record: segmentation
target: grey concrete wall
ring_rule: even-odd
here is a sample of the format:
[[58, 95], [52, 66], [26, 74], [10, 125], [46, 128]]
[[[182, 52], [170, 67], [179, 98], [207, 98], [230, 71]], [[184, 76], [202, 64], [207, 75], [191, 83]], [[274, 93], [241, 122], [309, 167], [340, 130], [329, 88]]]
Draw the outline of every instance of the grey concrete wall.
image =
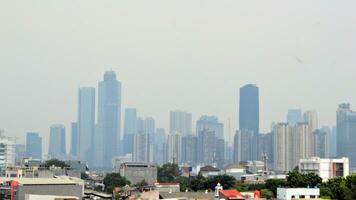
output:
[[50, 195], [67, 196], [75, 196], [80, 198], [81, 200], [83, 191], [82, 190], [82, 186], [78, 185], [25, 185], [23, 186], [19, 186], [16, 194], [15, 197], [16, 200], [24, 200], [25, 198], [25, 194]]

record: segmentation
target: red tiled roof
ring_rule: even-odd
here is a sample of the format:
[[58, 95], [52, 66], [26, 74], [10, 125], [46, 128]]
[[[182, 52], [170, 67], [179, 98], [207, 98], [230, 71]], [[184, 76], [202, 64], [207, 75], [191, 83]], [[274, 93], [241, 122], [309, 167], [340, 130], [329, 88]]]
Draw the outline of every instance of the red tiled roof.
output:
[[245, 199], [247, 198], [238, 191], [233, 189], [234, 190], [220, 190], [219, 193], [225, 197], [229, 199]]
[[209, 165], [203, 167], [202, 168], [201, 166], [200, 171], [220, 171], [220, 169], [214, 167]]

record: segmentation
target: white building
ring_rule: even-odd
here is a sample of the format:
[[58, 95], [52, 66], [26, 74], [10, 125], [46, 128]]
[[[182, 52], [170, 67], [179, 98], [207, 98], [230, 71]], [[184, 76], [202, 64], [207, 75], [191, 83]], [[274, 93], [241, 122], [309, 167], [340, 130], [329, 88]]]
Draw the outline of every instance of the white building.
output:
[[277, 199], [280, 200], [302, 199], [318, 199], [320, 195], [320, 189], [318, 188], [277, 188]]
[[314, 173], [319, 175], [323, 180], [323, 181], [327, 181], [330, 177], [331, 178], [339, 176], [343, 176], [345, 177], [349, 175], [349, 159], [345, 157], [341, 158], [323, 159], [324, 158], [314, 157], [313, 158], [307, 159], [300, 159], [299, 168], [302, 174], [303, 173]]
[[15, 138], [7, 137], [3, 135], [0, 132], [0, 171], [3, 173], [7, 166], [15, 165]]

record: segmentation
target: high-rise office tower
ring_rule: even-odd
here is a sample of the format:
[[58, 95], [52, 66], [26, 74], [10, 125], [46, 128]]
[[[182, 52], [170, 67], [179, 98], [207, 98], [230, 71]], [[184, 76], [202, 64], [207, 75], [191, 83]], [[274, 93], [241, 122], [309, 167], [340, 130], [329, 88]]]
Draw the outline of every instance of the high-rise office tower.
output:
[[48, 154], [50, 157], [51, 158], [62, 158], [66, 153], [65, 131], [65, 129], [64, 125], [60, 124], [55, 124], [50, 127], [50, 134], [49, 147]]
[[176, 110], [178, 111], [171, 111], [170, 114], [170, 133], [178, 133], [182, 135], [182, 136], [191, 134], [192, 132], [192, 114], [186, 112], [180, 111]]
[[214, 163], [216, 163], [217, 167], [221, 169], [223, 168], [226, 163], [225, 160], [225, 143], [224, 139], [217, 139], [216, 142], [215, 158]]
[[217, 138], [213, 130], [205, 129], [198, 133], [198, 163], [207, 165], [211, 165], [214, 164], [216, 160], [215, 159]]
[[336, 126], [332, 127], [330, 131], [329, 142], [329, 157], [336, 157], [337, 155], [337, 140], [336, 127], [334, 127]]
[[78, 129], [78, 123], [76, 122], [72, 122], [71, 125], [71, 144], [70, 155], [75, 156], [73, 157], [77, 157], [78, 155], [79, 140]]
[[288, 110], [287, 119], [287, 123], [295, 124], [298, 123], [304, 122], [302, 114], [302, 110], [300, 109], [290, 109]]
[[244, 129], [245, 130], [237, 131], [234, 138], [234, 146], [236, 155], [235, 156], [235, 162], [250, 161], [255, 161], [254, 150], [253, 150], [258, 144], [256, 146], [254, 135], [252, 130], [248, 130]]
[[201, 116], [199, 120], [197, 120], [196, 125], [196, 133], [198, 133], [203, 130], [206, 129], [208, 129], [214, 131], [215, 134], [218, 139], [224, 139], [224, 127], [222, 122], [221, 124], [218, 120], [218, 117], [214, 116], [209, 116], [203, 115], [205, 116]]
[[28, 132], [26, 135], [26, 156], [31, 157], [34, 159], [42, 159], [42, 138], [40, 137], [38, 133], [32, 132]]
[[304, 120], [306, 124], [307, 122], [309, 126], [307, 127], [309, 128], [308, 132], [308, 136], [306, 142], [308, 147], [308, 151], [307, 153], [308, 157], [311, 157], [316, 155], [315, 148], [315, 143], [314, 139], [313, 132], [318, 129], [318, 123], [317, 112], [314, 110], [309, 110], [304, 113]]
[[80, 88], [79, 87], [78, 104], [78, 139], [79, 143], [78, 150], [78, 156], [82, 162], [90, 163], [93, 159], [93, 145], [95, 126], [95, 88], [89, 87], [84, 87]]
[[126, 108], [125, 110], [124, 127], [123, 146], [123, 152], [124, 154], [128, 154], [132, 153], [133, 149], [133, 143], [134, 135], [138, 133], [137, 128], [137, 112], [135, 108]]
[[328, 158], [328, 133], [320, 129], [318, 129], [313, 132], [314, 140], [314, 150], [315, 156], [322, 158]]
[[99, 83], [99, 87], [98, 94], [99, 92], [98, 105], [98, 133], [100, 136], [99, 141], [102, 141], [98, 148], [102, 150], [102, 161], [103, 159], [102, 167], [107, 168], [111, 168], [112, 164], [112, 160], [119, 152], [120, 135], [121, 119], [121, 83], [117, 80], [115, 71], [107, 71], [104, 75], [104, 80]]
[[270, 131], [269, 133], [260, 134], [259, 144], [260, 148], [260, 156], [265, 155], [267, 156], [267, 164], [270, 165], [273, 163], [273, 135]]
[[356, 112], [352, 111], [350, 108], [350, 104], [340, 104], [338, 109], [337, 112], [337, 132], [336, 130], [337, 136], [337, 155], [340, 157], [348, 157], [350, 161], [350, 169], [356, 169]]
[[273, 126], [273, 146], [274, 166], [274, 170], [278, 172], [286, 172], [290, 171], [295, 168], [299, 164], [299, 160], [303, 158], [308, 158], [308, 152], [309, 150], [307, 145], [307, 141], [309, 132], [309, 124], [305, 123], [290, 124], [286, 123], [279, 123]]
[[195, 165], [197, 162], [197, 137], [192, 135], [187, 135], [182, 137], [182, 163], [190, 165]]
[[240, 131], [250, 131], [253, 136], [254, 146], [252, 150], [252, 154], [253, 158], [252, 160], [258, 160], [260, 156], [259, 153], [258, 141], [259, 131], [259, 90], [257, 86], [252, 84], [248, 84], [240, 88], [240, 93], [239, 116], [239, 123]]
[[16, 144], [15, 147], [15, 163], [17, 166], [21, 166], [22, 164], [23, 159], [26, 158], [26, 145], [20, 144]]
[[177, 164], [181, 163], [181, 137], [180, 133], [171, 133], [168, 135], [167, 144], [167, 158], [166, 160], [170, 163], [177, 163]]
[[167, 136], [165, 132], [165, 129], [161, 128], [157, 128], [156, 131], [156, 133], [154, 139], [154, 148], [153, 146], [154, 152], [154, 162], [161, 164], [163, 164], [164, 163], [166, 159], [165, 158], [166, 153], [165, 149], [167, 141]]
[[132, 157], [133, 161], [147, 162], [151, 162], [150, 155], [150, 154], [149, 135], [147, 134], [141, 133], [139, 133], [134, 135], [133, 150], [133, 152]]

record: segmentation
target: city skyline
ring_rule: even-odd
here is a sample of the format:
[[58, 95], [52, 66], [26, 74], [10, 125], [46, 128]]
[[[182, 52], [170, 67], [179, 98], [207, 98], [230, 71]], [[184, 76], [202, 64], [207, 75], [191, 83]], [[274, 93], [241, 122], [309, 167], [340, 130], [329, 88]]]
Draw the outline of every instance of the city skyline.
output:
[[[170, 110], [180, 109], [193, 114], [193, 125], [200, 115], [217, 115], [228, 133], [229, 120], [231, 137], [237, 128], [238, 96], [238, 88], [249, 83], [257, 84], [260, 89], [260, 132], [269, 132], [271, 123], [284, 121], [287, 109], [300, 108], [306, 110], [315, 109], [319, 113], [319, 125], [335, 125], [335, 109], [337, 105], [344, 102], [356, 105], [356, 94], [352, 93], [356, 88], [353, 84], [353, 72], [353, 67], [356, 63], [351, 55], [355, 52], [354, 37], [356, 30], [353, 21], [355, 3], [338, 4], [332, 1], [327, 5], [320, 1], [276, 2], [260, 2], [258, 7], [252, 2], [230, 2], [220, 3], [206, 2], [202, 8], [200, 4], [189, 2], [189, 8], [183, 15], [179, 10], [186, 9], [184, 1], [172, 5], [163, 1], [147, 2], [143, 3], [146, 9], [139, 8], [131, 2], [112, 2], [107, 4], [95, 5], [98, 14], [93, 16], [92, 9], [94, 4], [87, 2], [83, 4], [64, 2], [54, 5], [48, 2], [26, 3], [13, 1], [0, 8], [4, 16], [0, 21], [4, 28], [0, 35], [3, 48], [0, 69], [2, 97], [0, 119], [6, 134], [18, 137], [24, 143], [25, 133], [29, 131], [39, 132], [43, 138], [44, 148], [48, 146], [50, 125], [56, 123], [64, 124], [69, 131], [70, 123], [77, 119], [77, 88], [84, 86], [95, 87], [104, 72], [111, 68], [118, 73], [118, 78], [123, 84], [123, 107], [135, 107], [145, 116], [155, 117], [157, 127], [163, 127], [168, 131], [169, 123], [168, 114]], [[68, 150], [70, 137], [66, 137]], [[300, 18], [300, 11], [307, 17]], [[127, 23], [127, 19], [132, 19], [131, 23]], [[12, 83], [10, 88], [6, 83]]]

